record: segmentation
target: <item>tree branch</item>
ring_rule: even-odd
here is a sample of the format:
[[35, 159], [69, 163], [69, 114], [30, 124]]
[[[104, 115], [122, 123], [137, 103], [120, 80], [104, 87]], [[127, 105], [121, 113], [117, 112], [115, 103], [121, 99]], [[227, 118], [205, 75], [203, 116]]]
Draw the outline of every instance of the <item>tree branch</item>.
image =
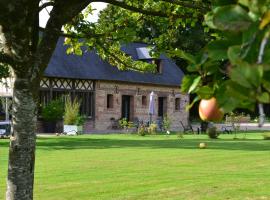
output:
[[201, 5], [197, 5], [196, 2], [189, 2], [177, 0], [159, 0], [161, 1], [173, 4], [182, 6], [187, 8], [196, 9], [200, 10], [204, 12], [208, 11], [206, 7], [204, 7]]
[[131, 67], [129, 66], [115, 55], [112, 53], [101, 44], [99, 42], [96, 44], [98, 44], [100, 48], [102, 48], [104, 52], [105, 52], [110, 56], [117, 62], [123, 64], [127, 69]]
[[54, 6], [56, 4], [53, 2], [45, 2], [47, 3], [43, 3], [39, 8], [39, 12], [45, 8], [50, 6]]
[[[85, 33], [81, 34], [80, 32], [80, 34], [72, 33], [68, 34], [70, 33], [65, 33], [62, 31], [56, 30], [52, 30], [52, 32], [53, 32], [59, 36], [65, 37], [68, 38], [78, 39], [89, 38], [94, 38], [92, 37], [96, 38], [101, 37], [107, 35], [105, 34], [101, 34], [89, 33]], [[39, 27], [39, 30], [42, 32], [44, 32], [46, 29], [42, 27]]]
[[[259, 53], [257, 61], [258, 64], [261, 64], [263, 62], [263, 58], [265, 50], [265, 48], [269, 40], [270, 34], [269, 30], [264, 36], [263, 40], [261, 41]], [[259, 121], [258, 126], [261, 127], [263, 126], [265, 120], [265, 116], [263, 104], [261, 103], [258, 104], [259, 114]], [[259, 87], [258, 92], [261, 92], [261, 87]]]
[[[141, 8], [129, 5], [127, 3], [114, 0], [99, 0], [105, 3], [108, 3], [122, 8], [125, 9], [135, 12], [143, 14], [148, 15], [159, 17], [166, 17], [166, 18], [174, 16], [174, 17], [178, 17], [185, 18], [190, 17], [186, 14], [174, 14], [172, 13], [168, 14], [161, 11], [151, 10]], [[94, 2], [93, 0], [92, 2]]]

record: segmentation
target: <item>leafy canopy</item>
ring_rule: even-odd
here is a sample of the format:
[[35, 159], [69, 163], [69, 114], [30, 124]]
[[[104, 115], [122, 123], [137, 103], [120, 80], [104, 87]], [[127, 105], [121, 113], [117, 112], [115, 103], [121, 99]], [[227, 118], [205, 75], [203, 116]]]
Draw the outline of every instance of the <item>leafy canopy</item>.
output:
[[198, 95], [194, 102], [200, 99], [207, 99], [213, 96], [217, 97], [220, 105], [227, 113], [236, 108], [247, 108], [253, 111], [257, 103], [270, 103], [270, 59], [269, 55], [270, 50], [268, 42], [270, 31], [270, 13], [269, 11], [270, 1], [266, 0], [258, 1], [241, 0], [235, 1], [229, 1], [215, 0], [212, 5], [212, 10], [205, 15], [205, 23], [212, 29], [217, 31], [216, 39], [207, 44], [200, 54], [194, 55], [186, 53], [181, 50], [176, 51], [177, 55], [187, 60], [189, 64], [188, 69], [191, 74], [185, 77], [182, 84], [182, 92], [195, 93]]
[[201, 1], [180, 1], [162, 0], [160, 1], [146, 0], [138, 2], [124, 0], [120, 2], [127, 5], [136, 7], [138, 10], [133, 9], [129, 10], [124, 7], [120, 8], [115, 4], [109, 5], [101, 14], [98, 23], [87, 22], [86, 18], [92, 11], [91, 4], [77, 17], [73, 19], [72, 23], [65, 26], [65, 30], [66, 34], [80, 36], [83, 40], [78, 37], [70, 37], [66, 39], [66, 44], [71, 45], [67, 53], [75, 53], [79, 55], [83, 53], [82, 46], [87, 46], [88, 50], [96, 50], [100, 56], [119, 68], [123, 70], [130, 69], [143, 72], [148, 71], [155, 71], [154, 65], [139, 61], [133, 61], [129, 56], [122, 52], [120, 48], [122, 44], [133, 42], [145, 42], [155, 47], [153, 51], [153, 56], [158, 56], [155, 52], [167, 50], [171, 48], [173, 49], [180, 46], [189, 51], [191, 39], [187, 41], [186, 35], [192, 36], [191, 32], [195, 29], [197, 33], [196, 37], [201, 38], [195, 40], [200, 41], [196, 45], [193, 41], [194, 48], [201, 48], [205, 40], [205, 36], [202, 25], [203, 16], [209, 9], [209, 4]]

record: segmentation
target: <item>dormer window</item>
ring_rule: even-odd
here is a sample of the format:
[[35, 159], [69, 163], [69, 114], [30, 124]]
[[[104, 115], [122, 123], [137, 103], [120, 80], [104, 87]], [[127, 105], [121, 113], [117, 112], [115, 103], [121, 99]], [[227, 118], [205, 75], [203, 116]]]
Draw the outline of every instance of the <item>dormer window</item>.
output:
[[151, 62], [156, 65], [156, 72], [160, 74], [162, 73], [162, 61], [160, 59], [156, 59]]
[[156, 66], [156, 72], [159, 74], [163, 73], [162, 72], [162, 63], [161, 59], [151, 57], [149, 53], [150, 49], [146, 47], [142, 47], [140, 48], [136, 48], [137, 53], [139, 61], [140, 60], [151, 64], [155, 64]]

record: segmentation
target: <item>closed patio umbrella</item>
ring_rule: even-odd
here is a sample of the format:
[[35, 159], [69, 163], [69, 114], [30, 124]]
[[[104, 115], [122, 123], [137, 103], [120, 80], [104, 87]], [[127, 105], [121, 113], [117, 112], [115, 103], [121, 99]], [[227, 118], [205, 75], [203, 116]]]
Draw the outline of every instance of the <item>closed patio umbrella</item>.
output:
[[149, 107], [150, 122], [151, 125], [152, 122], [152, 115], [156, 114], [155, 113], [155, 104], [154, 93], [153, 90], [150, 94]]

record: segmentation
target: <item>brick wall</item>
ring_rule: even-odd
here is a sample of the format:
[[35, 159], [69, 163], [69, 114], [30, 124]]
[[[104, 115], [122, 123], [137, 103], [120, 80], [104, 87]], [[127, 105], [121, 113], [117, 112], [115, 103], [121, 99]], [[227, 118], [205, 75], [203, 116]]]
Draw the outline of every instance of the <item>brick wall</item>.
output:
[[[189, 103], [189, 96], [180, 93], [179, 87], [171, 87], [152, 85], [136, 84], [115, 82], [111, 81], [98, 81], [96, 84], [96, 95], [95, 99], [96, 103], [95, 108], [95, 121], [94, 128], [97, 130], [104, 130], [111, 129], [112, 122], [111, 118], [117, 120], [121, 118], [122, 112], [122, 95], [131, 95], [131, 121], [135, 118], [145, 121], [149, 121], [148, 106], [149, 108], [149, 95], [153, 90], [155, 94], [155, 115], [153, 116], [153, 120], [157, 120], [158, 116], [158, 97], [164, 97], [164, 109], [166, 110], [165, 115], [167, 115], [172, 122], [171, 127], [172, 130], [181, 130], [182, 128], [179, 122], [181, 120], [186, 125], [188, 118], [188, 114], [185, 110], [185, 106]], [[113, 108], [107, 108], [107, 95], [112, 93], [113, 97]], [[175, 110], [175, 98], [180, 98], [180, 106], [179, 110]], [[142, 105], [142, 96], [146, 96], [146, 105]]]

